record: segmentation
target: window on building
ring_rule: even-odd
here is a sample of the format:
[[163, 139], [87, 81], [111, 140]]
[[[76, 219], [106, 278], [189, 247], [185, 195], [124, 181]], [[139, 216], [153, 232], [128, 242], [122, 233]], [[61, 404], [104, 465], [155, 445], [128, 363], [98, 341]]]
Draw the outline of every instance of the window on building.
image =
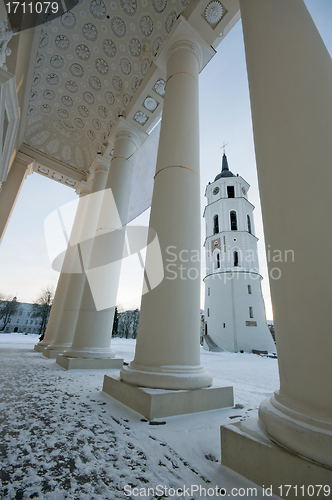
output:
[[234, 267], [240, 266], [239, 265], [239, 259], [238, 252], [236, 251], [233, 252]]
[[232, 232], [233, 230], [237, 230], [237, 218], [235, 210], [230, 212], [230, 218], [231, 228]]
[[27, 317], [31, 316], [30, 315], [30, 313], [27, 313]]
[[214, 218], [214, 227], [213, 234], [215, 234], [219, 233], [219, 220], [218, 215], [215, 215]]
[[17, 322], [18, 324], [20, 321], [20, 319], [18, 319]]
[[234, 186], [227, 186], [227, 192], [228, 198], [234, 198], [235, 196], [235, 190]]
[[248, 231], [251, 235], [251, 222], [250, 217], [251, 216], [247, 215], [247, 223], [248, 227]]
[[31, 319], [30, 324], [33, 324], [33, 320], [32, 321]]
[[19, 311], [19, 316], [23, 315], [22, 314], [22, 311]]
[[223, 328], [225, 328], [225, 323], [223, 323]]
[[208, 297], [210, 294], [210, 288], [208, 288]]
[[210, 316], [209, 311], [209, 307], [207, 310], [207, 316], [209, 317]]
[[248, 294], [252, 294], [251, 285], [248, 285]]
[[26, 320], [25, 324], [28, 324], [28, 320]]
[[38, 323], [38, 321], [35, 321], [35, 325], [39, 324]]
[[220, 266], [220, 253], [218, 252], [216, 256], [217, 263], [217, 267], [219, 270]]
[[253, 308], [251, 307], [249, 307], [249, 317], [251, 318], [255, 317], [253, 315]]

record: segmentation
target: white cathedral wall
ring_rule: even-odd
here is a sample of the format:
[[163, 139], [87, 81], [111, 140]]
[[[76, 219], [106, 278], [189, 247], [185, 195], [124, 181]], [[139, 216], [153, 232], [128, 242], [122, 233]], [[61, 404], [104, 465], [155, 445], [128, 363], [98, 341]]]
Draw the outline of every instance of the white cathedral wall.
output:
[[[266, 322], [265, 317], [264, 304], [262, 296], [260, 283], [261, 279], [259, 275], [250, 275], [246, 273], [234, 273], [232, 280], [230, 273], [217, 273], [205, 278], [205, 321], [207, 325], [207, 333], [217, 345], [228, 351], [235, 352], [242, 350], [249, 353], [254, 349], [275, 352], [276, 348]], [[250, 318], [249, 306], [253, 312], [253, 318]], [[248, 293], [248, 285], [251, 285], [251, 294]], [[251, 325], [257, 326], [247, 326], [247, 322]]]

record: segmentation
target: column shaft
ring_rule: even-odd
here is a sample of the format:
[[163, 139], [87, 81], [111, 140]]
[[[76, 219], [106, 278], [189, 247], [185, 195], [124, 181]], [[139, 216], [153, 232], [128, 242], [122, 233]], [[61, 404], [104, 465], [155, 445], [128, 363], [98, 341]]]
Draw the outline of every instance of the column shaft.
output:
[[[84, 268], [81, 273], [70, 273], [70, 264], [68, 269], [66, 269], [67, 285], [63, 302], [63, 306], [57, 326], [55, 338], [48, 348], [51, 350], [63, 350], [71, 346], [74, 335], [86, 278]], [[75, 233], [71, 235], [70, 244], [79, 248], [79, 244], [83, 241], [93, 237], [97, 224], [107, 177], [109, 162], [100, 157], [96, 163], [93, 181], [90, 196], [84, 200], [84, 205], [81, 212], [80, 223], [77, 227]]]
[[[150, 225], [157, 233], [164, 262], [165, 276], [161, 284], [142, 297], [141, 311], [135, 358], [133, 362], [121, 371], [121, 378], [131, 384], [168, 389], [192, 389], [211, 385], [212, 379], [200, 364], [199, 324], [200, 298], [200, 201], [199, 164], [198, 76], [200, 52], [198, 47], [190, 41], [179, 41], [172, 46], [169, 52], [167, 64], [167, 81], [150, 220]], [[147, 250], [146, 269], [152, 273], [155, 260], [154, 252]]]
[[[93, 243], [90, 260], [85, 281], [75, 333], [71, 347], [62, 354], [67, 357], [96, 358], [107, 358], [114, 357], [115, 353], [110, 349], [111, 336], [121, 264], [121, 258], [124, 241], [123, 230], [121, 230], [121, 222], [127, 202], [131, 163], [130, 158], [135, 151], [139, 143], [135, 134], [120, 129], [116, 136], [114, 144], [114, 152], [108, 176], [95, 239]], [[117, 251], [111, 246], [107, 236], [116, 233], [119, 237], [115, 243]], [[113, 257], [115, 253], [119, 254], [117, 258]], [[116, 232], [114, 230], [120, 227], [120, 231]], [[110, 303], [115, 305], [110, 308]], [[106, 259], [109, 252], [109, 260]], [[103, 234], [105, 237], [102, 241]]]
[[2, 183], [0, 194], [0, 244], [2, 240], [17, 200], [27, 174], [27, 170], [28, 164], [22, 164], [15, 159], [11, 167], [6, 181]]
[[[331, 159], [332, 155], [332, 68], [330, 56], [302, 0], [240, 0], [247, 64], [258, 175], [270, 275], [280, 278], [270, 280], [275, 323], [280, 377], [280, 391], [276, 392], [271, 401], [265, 402], [260, 406], [260, 418], [265, 428], [275, 441], [303, 456], [332, 467], [332, 399], [326, 396], [331, 392], [332, 366], [330, 356], [332, 349], [332, 337], [329, 332], [332, 276], [328, 266], [332, 244], [332, 233], [324, 223], [332, 209], [330, 190], [332, 183]], [[282, 257], [276, 264], [272, 259], [277, 250]]]
[[[68, 252], [65, 257], [61, 272], [59, 278], [53, 303], [44, 338], [38, 345], [46, 347], [49, 346], [55, 342], [66, 302], [66, 295], [71, 275], [68, 271], [73, 264], [74, 254]], [[83, 197], [90, 193], [90, 187], [83, 182], [77, 192], [80, 197], [79, 203], [77, 208], [68, 246], [69, 251], [72, 250], [73, 240], [77, 239], [77, 235], [82, 231], [84, 220], [86, 213], [86, 198], [83, 202]]]

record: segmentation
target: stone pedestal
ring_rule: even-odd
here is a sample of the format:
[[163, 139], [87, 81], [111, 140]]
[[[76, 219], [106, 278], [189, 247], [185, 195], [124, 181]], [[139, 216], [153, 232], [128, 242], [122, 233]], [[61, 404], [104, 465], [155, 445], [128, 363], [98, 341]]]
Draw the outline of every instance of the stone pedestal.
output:
[[67, 370], [74, 369], [121, 369], [123, 365], [123, 359], [117, 358], [96, 359], [90, 358], [71, 358], [67, 357], [62, 354], [58, 354], [56, 357], [56, 364]]
[[152, 389], [130, 385], [121, 381], [119, 377], [106, 375], [104, 378], [103, 391], [132, 409], [143, 415], [149, 420], [156, 418], [199, 412], [223, 408], [233, 406], [233, 387], [213, 387], [188, 391], [184, 390], [174, 390]]
[[[327, 489], [323, 489], [325, 485], [332, 486], [332, 470], [297, 455], [273, 442], [261, 427], [258, 418], [252, 418], [245, 421], [221, 427], [222, 464], [230, 468], [259, 485], [266, 488], [272, 488], [272, 493], [286, 499], [294, 500], [311, 498], [327, 498]], [[318, 496], [319, 487], [315, 485], [323, 485]], [[290, 488], [285, 485], [290, 485]]]

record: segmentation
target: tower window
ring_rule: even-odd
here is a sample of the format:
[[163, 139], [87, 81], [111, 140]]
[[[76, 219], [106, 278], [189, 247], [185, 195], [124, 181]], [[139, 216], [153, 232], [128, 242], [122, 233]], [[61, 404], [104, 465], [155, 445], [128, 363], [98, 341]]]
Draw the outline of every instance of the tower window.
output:
[[209, 317], [210, 316], [209, 309], [208, 307], [207, 312], [207, 316]]
[[235, 190], [234, 186], [227, 186], [227, 192], [228, 198], [234, 198], [235, 196]]
[[218, 215], [215, 215], [214, 218], [214, 227], [213, 234], [215, 234], [219, 233], [219, 220]]
[[248, 285], [248, 294], [252, 294], [251, 285]]
[[208, 286], [208, 297], [210, 294], [210, 288]]
[[220, 266], [220, 253], [218, 252], [216, 256], [217, 262], [217, 267], [219, 270]]
[[239, 262], [238, 253], [237, 251], [234, 251], [233, 255], [234, 261], [234, 265], [233, 263], [234, 267], [235, 267], [239, 266]]
[[247, 223], [248, 227], [248, 231], [251, 235], [251, 222], [250, 217], [251, 216], [247, 215]]
[[253, 308], [251, 307], [249, 307], [249, 317], [251, 318], [255, 317], [253, 315]]
[[230, 218], [231, 228], [232, 232], [233, 230], [237, 230], [237, 218], [235, 210], [230, 212]]
[[225, 323], [223, 323], [223, 328], [225, 328]]

